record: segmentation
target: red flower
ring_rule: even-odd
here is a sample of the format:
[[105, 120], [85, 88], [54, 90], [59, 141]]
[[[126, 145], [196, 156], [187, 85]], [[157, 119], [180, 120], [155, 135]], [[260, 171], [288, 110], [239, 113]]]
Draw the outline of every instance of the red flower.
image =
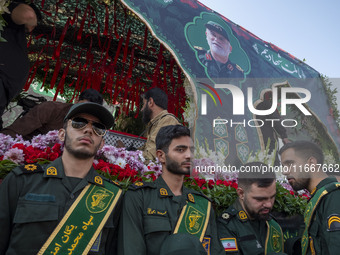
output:
[[206, 184], [206, 181], [204, 179], [194, 178], [197, 183], [198, 186], [201, 187], [205, 184]]
[[228, 186], [226, 185], [225, 185], [224, 181], [220, 180], [217, 180], [215, 184], [218, 185], [223, 185]]
[[212, 188], [214, 186], [215, 182], [213, 180], [209, 180], [208, 183], [209, 188]]
[[16, 148], [20, 149], [24, 151], [25, 150], [25, 146], [23, 144], [19, 143], [15, 144], [12, 146], [12, 148]]

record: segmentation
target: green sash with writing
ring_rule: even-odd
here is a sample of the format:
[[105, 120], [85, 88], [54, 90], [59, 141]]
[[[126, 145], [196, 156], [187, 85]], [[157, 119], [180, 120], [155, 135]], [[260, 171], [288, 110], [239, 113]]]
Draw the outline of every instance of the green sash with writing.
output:
[[209, 222], [211, 206], [211, 202], [207, 199], [199, 195], [189, 194], [188, 196], [189, 200], [187, 204], [183, 208], [182, 210], [174, 231], [174, 234], [179, 233], [188, 233], [197, 236], [200, 240], [202, 242], [204, 236]]
[[329, 193], [339, 188], [340, 188], [340, 183], [338, 182], [332, 182], [334, 183], [330, 183], [319, 189], [317, 191], [308, 203], [304, 214], [304, 218], [305, 228], [303, 233], [301, 242], [302, 250], [302, 255], [306, 255], [309, 245], [309, 237], [308, 232], [311, 222], [311, 220], [318, 205], [322, 198]]
[[265, 246], [265, 254], [269, 254], [274, 253], [283, 252], [284, 248], [284, 242], [282, 230], [280, 226], [276, 221], [272, 219], [273, 220], [266, 221], [267, 225], [267, 234]]
[[122, 192], [120, 188], [114, 185], [107, 185], [104, 187], [92, 184], [88, 184], [84, 189], [60, 222], [46, 242], [38, 253], [38, 255], [46, 254], [58, 254], [63, 255], [65, 254], [72, 255], [88, 254], [97, 237], [100, 233], [112, 211], [117, 203]]

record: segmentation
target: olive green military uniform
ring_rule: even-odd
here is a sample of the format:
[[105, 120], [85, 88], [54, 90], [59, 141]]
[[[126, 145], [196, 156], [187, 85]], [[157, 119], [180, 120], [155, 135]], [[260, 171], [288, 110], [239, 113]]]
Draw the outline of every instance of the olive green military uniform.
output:
[[[101, 186], [115, 185], [104, 179], [92, 168], [84, 179], [65, 176], [61, 158], [59, 158], [51, 163], [42, 167], [33, 164], [15, 168], [4, 180], [0, 186], [0, 254], [5, 255], [17, 255], [19, 254], [32, 255], [37, 253], [46, 241], [65, 214], [84, 188], [90, 183]], [[96, 247], [97, 252], [91, 251], [87, 254], [115, 254], [116, 226], [118, 222], [119, 205], [117, 205], [109, 217], [101, 233], [97, 239], [98, 243]]]
[[[334, 187], [333, 191], [329, 192], [320, 199], [316, 207], [313, 215], [311, 221], [308, 231], [308, 239], [307, 246], [308, 244], [307, 254], [315, 255], [333, 255], [340, 254], [340, 193], [339, 186], [335, 177], [328, 177], [320, 182], [316, 187], [316, 191], [312, 192], [311, 200], [316, 195], [319, 190], [328, 186], [329, 187]], [[310, 209], [314, 209], [308, 207], [312, 201], [310, 200], [307, 206], [307, 210]], [[328, 192], [331, 189], [327, 188]]]
[[151, 160], [155, 160], [156, 158], [156, 137], [160, 129], [161, 128], [165, 126], [172, 125], [178, 125], [180, 124], [177, 118], [166, 110], [164, 110], [161, 112], [149, 122], [146, 128], [146, 136], [147, 140], [145, 144], [141, 149], [142, 151], [143, 149], [143, 155], [145, 159]]
[[201, 63], [207, 68], [207, 72], [211, 78], [244, 78], [244, 74], [242, 68], [236, 64], [232, 63], [229, 59], [226, 64], [220, 63], [214, 60], [214, 59], [210, 51], [207, 51], [196, 47], [198, 50], [198, 56]]
[[[130, 188], [126, 193], [123, 202], [123, 207], [120, 222], [118, 244], [118, 255], [159, 255], [162, 245], [165, 241], [174, 231], [175, 227], [183, 206], [187, 204], [189, 194], [194, 194], [199, 196], [203, 196], [199, 192], [183, 187], [182, 196], [175, 196], [171, 191], [161, 176], [154, 183], [138, 183]], [[217, 236], [216, 224], [213, 210], [211, 210], [209, 223], [202, 242], [206, 250], [209, 250], [209, 255], [224, 254], [223, 250]]]
[[[218, 234], [224, 248], [226, 254], [252, 255], [275, 254], [283, 254], [283, 236], [281, 228], [275, 223], [279, 230], [274, 230], [272, 236], [268, 236], [268, 222], [265, 220], [250, 220], [241, 205], [238, 199], [218, 218], [217, 224]], [[267, 238], [275, 252], [266, 252], [266, 246], [265, 246]]]

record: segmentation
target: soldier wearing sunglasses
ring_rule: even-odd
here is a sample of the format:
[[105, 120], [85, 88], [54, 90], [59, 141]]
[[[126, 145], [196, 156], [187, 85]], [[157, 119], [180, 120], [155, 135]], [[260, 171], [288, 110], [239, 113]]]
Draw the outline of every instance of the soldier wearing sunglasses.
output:
[[59, 139], [64, 142], [64, 151], [61, 157], [46, 165], [31, 164], [15, 168], [5, 179], [0, 187], [0, 254], [116, 254], [115, 239], [116, 228], [119, 211], [120, 198], [122, 191], [117, 185], [99, 175], [92, 166], [94, 158], [97, 152], [104, 144], [104, 136], [106, 132], [114, 123], [113, 117], [107, 109], [98, 104], [87, 102], [73, 105], [64, 120], [64, 127], [59, 130]]

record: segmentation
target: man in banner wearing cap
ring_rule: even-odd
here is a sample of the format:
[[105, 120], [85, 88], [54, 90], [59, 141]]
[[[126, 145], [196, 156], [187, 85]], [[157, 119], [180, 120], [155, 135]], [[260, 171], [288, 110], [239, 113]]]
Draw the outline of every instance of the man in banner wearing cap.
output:
[[339, 171], [339, 164], [324, 164], [324, 156], [320, 147], [312, 142], [306, 141], [297, 141], [295, 142], [286, 144], [280, 149], [281, 161], [284, 167], [283, 171], [292, 187], [295, 191], [306, 189], [311, 193], [311, 197], [308, 202], [304, 215], [305, 228], [301, 239], [302, 255], [310, 254], [313, 255], [334, 255], [340, 253], [340, 184], [335, 177], [328, 175]]
[[124, 197], [119, 229], [118, 246], [118, 255], [173, 255], [224, 254], [221, 244], [218, 239], [214, 214], [210, 200], [199, 192], [183, 187], [184, 176], [190, 174], [192, 167], [193, 152], [194, 148], [189, 129], [180, 125], [171, 125], [159, 129], [156, 139], [157, 156], [162, 165], [162, 175], [154, 182], [137, 182], [132, 185]]
[[210, 50], [206, 51], [199, 47], [195, 47], [199, 50], [199, 59], [203, 65], [207, 67], [207, 72], [211, 78], [242, 78], [244, 77], [242, 68], [236, 64], [232, 63], [229, 59], [229, 56], [232, 50], [232, 47], [229, 38], [228, 34], [224, 28], [220, 24], [210, 21], [205, 24], [206, 30], [206, 37]]
[[239, 171], [238, 186], [237, 190], [238, 198], [227, 210], [222, 213], [217, 222], [218, 233], [226, 254], [254, 255], [273, 254], [283, 254], [284, 246], [283, 234], [281, 228], [277, 222], [271, 218], [270, 213], [274, 204], [276, 192], [276, 177], [274, 172], [268, 171], [268, 167], [264, 169], [265, 164], [260, 162], [254, 162], [245, 164], [244, 169], [248, 169], [252, 171]]
[[96, 153], [104, 144], [104, 136], [106, 132], [114, 123], [113, 116], [105, 107], [95, 103], [88, 102], [76, 104], [71, 107], [64, 120], [64, 127], [59, 130], [59, 139], [64, 142], [64, 151], [61, 157], [46, 165], [30, 164], [18, 167], [8, 174], [0, 186], [0, 254], [110, 254], [115, 254], [115, 244], [116, 224], [118, 219], [119, 203], [122, 190], [115, 184], [99, 175], [92, 166]]

